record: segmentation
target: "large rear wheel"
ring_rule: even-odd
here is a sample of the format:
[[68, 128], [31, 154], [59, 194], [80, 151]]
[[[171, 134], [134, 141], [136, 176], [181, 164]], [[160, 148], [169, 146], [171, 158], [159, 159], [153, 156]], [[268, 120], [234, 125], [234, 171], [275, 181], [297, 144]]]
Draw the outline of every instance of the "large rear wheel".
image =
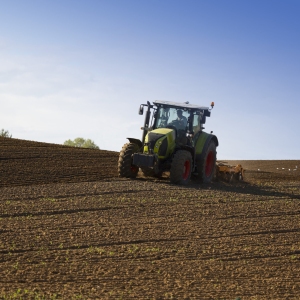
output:
[[211, 141], [202, 156], [202, 158], [197, 164], [197, 169], [200, 179], [203, 183], [207, 183], [211, 182], [214, 176], [216, 164], [216, 146], [214, 141]]
[[132, 155], [136, 152], [138, 151], [138, 145], [137, 145], [133, 143], [128, 143], [123, 146], [121, 151], [120, 152], [118, 164], [118, 171], [119, 177], [134, 178], [137, 176], [139, 169], [138, 167], [132, 164]]
[[192, 158], [191, 153], [185, 150], [178, 150], [175, 154], [171, 165], [170, 174], [170, 179], [172, 183], [186, 185], [190, 180], [192, 168]]

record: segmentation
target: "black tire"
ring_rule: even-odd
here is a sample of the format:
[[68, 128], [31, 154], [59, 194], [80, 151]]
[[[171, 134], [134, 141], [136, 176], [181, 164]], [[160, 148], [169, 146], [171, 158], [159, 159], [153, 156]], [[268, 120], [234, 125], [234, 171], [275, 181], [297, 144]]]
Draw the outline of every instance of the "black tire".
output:
[[211, 141], [202, 156], [202, 159], [198, 162], [197, 163], [197, 173], [198, 171], [200, 181], [204, 183], [210, 183], [212, 180], [214, 176], [216, 167], [216, 146], [214, 141]]
[[137, 176], [139, 169], [136, 165], [132, 165], [132, 156], [138, 149], [138, 145], [137, 145], [133, 143], [128, 143], [123, 146], [121, 151], [120, 152], [118, 164], [118, 171], [119, 177], [134, 178]]
[[172, 162], [170, 172], [170, 178], [171, 182], [177, 184], [186, 185], [190, 180], [192, 168], [192, 156], [190, 152], [183, 150], [178, 150], [175, 154], [173, 159]]

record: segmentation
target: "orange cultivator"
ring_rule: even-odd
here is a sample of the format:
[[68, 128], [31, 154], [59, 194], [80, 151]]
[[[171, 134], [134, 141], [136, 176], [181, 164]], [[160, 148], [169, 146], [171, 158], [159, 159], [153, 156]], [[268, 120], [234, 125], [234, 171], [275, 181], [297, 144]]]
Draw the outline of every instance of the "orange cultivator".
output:
[[241, 181], [244, 180], [244, 175], [245, 169], [239, 164], [236, 166], [231, 166], [222, 162], [217, 162], [216, 167], [216, 176], [217, 180], [219, 178], [224, 179], [227, 181], [232, 182], [233, 180], [237, 180]]

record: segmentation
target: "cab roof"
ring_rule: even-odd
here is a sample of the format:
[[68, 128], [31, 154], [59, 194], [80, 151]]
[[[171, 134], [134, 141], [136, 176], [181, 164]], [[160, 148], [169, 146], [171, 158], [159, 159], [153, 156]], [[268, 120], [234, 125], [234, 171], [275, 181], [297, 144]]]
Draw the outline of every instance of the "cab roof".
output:
[[205, 107], [192, 104], [183, 103], [167, 101], [160, 100], [156, 100], [152, 102], [157, 106], [163, 105], [175, 107], [182, 108], [184, 108], [196, 110], [209, 110], [209, 107]]
[[154, 100], [156, 101], [153, 101], [153, 104], [159, 107], [163, 105], [173, 107], [185, 109], [189, 109], [197, 111], [203, 111], [201, 112], [205, 115], [204, 116], [210, 117], [210, 111], [209, 107], [205, 107], [192, 104], [183, 103], [167, 101], [158, 100]]

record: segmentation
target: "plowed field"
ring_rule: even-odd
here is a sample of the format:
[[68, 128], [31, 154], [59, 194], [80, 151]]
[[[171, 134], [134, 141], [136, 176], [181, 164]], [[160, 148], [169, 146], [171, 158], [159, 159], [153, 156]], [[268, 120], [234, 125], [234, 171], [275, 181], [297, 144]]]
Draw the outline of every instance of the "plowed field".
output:
[[134, 180], [117, 178], [117, 167], [118, 153], [109, 151], [72, 148], [49, 144], [0, 138], [0, 299], [238, 299], [300, 299], [300, 161], [238, 161], [247, 169], [245, 183], [214, 182], [210, 184], [201, 184], [194, 180], [185, 187], [170, 184], [166, 175], [162, 180], [145, 178], [141, 176]]

